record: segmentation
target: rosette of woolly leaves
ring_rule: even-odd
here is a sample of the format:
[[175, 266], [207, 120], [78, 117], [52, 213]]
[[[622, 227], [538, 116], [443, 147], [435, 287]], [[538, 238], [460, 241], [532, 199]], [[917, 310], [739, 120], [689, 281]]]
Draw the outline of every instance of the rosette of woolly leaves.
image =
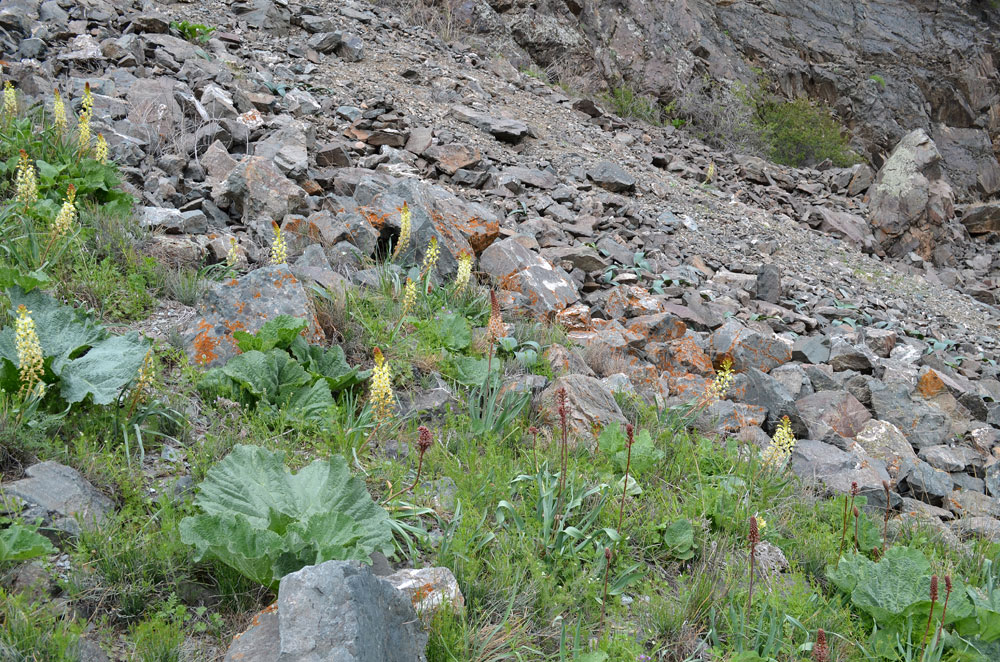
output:
[[253, 446], [238, 445], [228, 456], [208, 472], [195, 500], [202, 513], [184, 518], [180, 525], [182, 542], [195, 546], [197, 560], [215, 558], [274, 591], [283, 575], [329, 560], [355, 560], [368, 562], [372, 552], [378, 551], [389, 556], [393, 551], [393, 537], [388, 514], [371, 499], [363, 482], [352, 476], [344, 459], [339, 456], [313, 462], [294, 474], [284, 464], [284, 454]]
[[[43, 381], [48, 385], [47, 394], [57, 393], [69, 404], [82, 402], [89, 397], [94, 404], [109, 404], [116, 401], [121, 391], [135, 379], [151, 346], [135, 332], [119, 336], [112, 335], [83, 312], [61, 304], [37, 288], [27, 293], [16, 287], [8, 291], [13, 310], [23, 304], [30, 312], [41, 347], [44, 360]], [[0, 330], [0, 388], [16, 393], [19, 387], [18, 360], [14, 328], [10, 326]], [[58, 385], [58, 391], [51, 386]]]
[[[909, 618], [918, 623], [926, 620], [931, 608], [930, 587], [933, 571], [929, 562], [921, 551], [901, 545], [889, 549], [877, 563], [859, 554], [855, 554], [841, 559], [838, 566], [827, 568], [827, 576], [840, 589], [849, 595], [852, 603], [872, 617], [881, 629], [891, 631], [902, 627]], [[972, 612], [972, 604], [966, 594], [966, 587], [960, 580], [955, 580], [947, 611], [947, 625], [967, 618]], [[943, 589], [935, 606], [935, 619], [940, 619], [943, 604]]]

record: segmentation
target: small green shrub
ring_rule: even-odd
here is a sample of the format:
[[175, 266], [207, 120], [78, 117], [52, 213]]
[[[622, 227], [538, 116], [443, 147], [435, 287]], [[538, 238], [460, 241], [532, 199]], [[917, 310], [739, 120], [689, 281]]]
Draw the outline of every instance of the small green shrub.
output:
[[601, 100], [610, 106], [617, 115], [623, 118], [634, 118], [658, 126], [662, 123], [663, 110], [656, 100], [636, 92], [630, 86], [620, 86], [601, 96]]
[[158, 615], [134, 626], [131, 633], [134, 641], [135, 649], [133, 659], [139, 662], [179, 662], [181, 658], [181, 646], [184, 641], [184, 634], [177, 623], [169, 622]]
[[769, 147], [769, 157], [775, 162], [796, 167], [813, 165], [828, 159], [837, 167], [847, 167], [861, 160], [848, 146], [840, 127], [827, 110], [819, 105], [804, 98], [798, 98], [789, 102], [771, 99], [758, 106], [759, 128]]
[[203, 44], [209, 40], [212, 34], [216, 31], [216, 27], [211, 27], [201, 24], [195, 24], [185, 21], [175, 21], [171, 22], [169, 27], [178, 33], [185, 40]]

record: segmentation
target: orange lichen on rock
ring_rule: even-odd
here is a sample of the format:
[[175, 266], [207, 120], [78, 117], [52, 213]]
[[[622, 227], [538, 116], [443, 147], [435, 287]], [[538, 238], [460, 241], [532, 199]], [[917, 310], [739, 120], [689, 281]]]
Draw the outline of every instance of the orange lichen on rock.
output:
[[928, 370], [925, 374], [920, 377], [917, 384], [917, 390], [923, 397], [928, 398], [934, 397], [944, 391], [946, 387], [944, 383], [935, 370]]
[[193, 344], [195, 351], [195, 362], [200, 365], [206, 365], [219, 357], [215, 350], [219, 343], [219, 339], [209, 335], [213, 330], [210, 324], [203, 318], [198, 326], [199, 331], [194, 339]]

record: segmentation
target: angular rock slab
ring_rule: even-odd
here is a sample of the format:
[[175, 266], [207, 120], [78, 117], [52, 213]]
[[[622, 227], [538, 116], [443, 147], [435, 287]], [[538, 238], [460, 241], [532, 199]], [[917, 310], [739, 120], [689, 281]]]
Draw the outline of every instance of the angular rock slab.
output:
[[553, 429], [555, 436], [559, 434], [560, 417], [558, 412], [557, 393], [562, 387], [566, 389], [567, 422], [569, 442], [573, 447], [585, 439], [588, 446], [593, 443], [595, 426], [605, 426], [616, 421], [622, 424], [627, 422], [612, 394], [602, 382], [595, 378], [582, 375], [568, 375], [557, 379], [539, 396], [538, 410], [543, 421]]
[[578, 301], [580, 297], [576, 285], [563, 269], [553, 266], [546, 260], [523, 245], [521, 238], [511, 237], [493, 244], [483, 252], [480, 265], [483, 271], [497, 280], [500, 288], [521, 294], [525, 299], [525, 306], [541, 315], [555, 315]]
[[892, 479], [893, 486], [901, 477], [900, 472], [905, 463], [915, 463], [918, 459], [906, 437], [896, 426], [889, 422], [877, 420], [869, 420], [855, 438], [855, 444], [849, 448], [853, 451], [857, 451], [880, 460], [885, 463], [886, 469]]
[[[93, 486], [77, 470], [52, 461], [47, 461], [33, 465], [26, 470], [26, 478], [0, 485], [0, 494], [6, 498], [14, 497], [26, 503], [32, 510], [52, 521], [64, 518], [72, 519], [79, 517], [86, 526], [97, 526], [113, 508], [113, 502]], [[63, 530], [76, 528], [60, 526]]]
[[448, 568], [439, 567], [416, 569], [402, 569], [384, 578], [394, 587], [409, 597], [412, 605], [418, 614], [423, 616], [431, 614], [444, 607], [457, 611], [464, 609], [465, 601], [454, 575]]
[[[852, 482], [858, 482], [859, 494], [866, 495], [869, 506], [885, 508], [885, 493], [881, 482], [890, 479], [883, 463], [879, 460], [852, 452], [847, 452], [828, 444], [813, 440], [801, 440], [796, 444], [791, 457], [791, 468], [794, 473], [805, 480], [817, 480], [833, 491], [839, 494], [849, 494]], [[896, 508], [903, 502], [897, 493], [890, 493], [892, 507]]]
[[767, 374], [771, 369], [792, 360], [792, 345], [777, 337], [768, 337], [757, 331], [747, 328], [735, 319], [730, 319], [710, 336], [709, 342], [710, 352], [717, 365], [723, 356], [729, 356], [733, 362], [733, 369], [739, 373], [753, 367]]
[[372, 574], [370, 567], [356, 562], [329, 561], [286, 575], [280, 582], [276, 606], [259, 614], [251, 628], [235, 639], [225, 657], [225, 662], [423, 662], [427, 639], [408, 596], [398, 590], [389, 582]]
[[293, 274], [287, 265], [274, 265], [254, 270], [240, 278], [217, 284], [204, 295], [198, 306], [198, 315], [183, 335], [187, 353], [195, 364], [204, 367], [221, 365], [240, 351], [232, 333], [236, 331], [256, 332], [267, 321], [283, 314], [308, 320], [309, 324], [303, 333], [309, 342], [323, 342], [325, 336], [317, 320], [311, 299], [300, 281]]
[[228, 175], [225, 180], [212, 189], [213, 202], [221, 206], [233, 205], [242, 216], [242, 221], [259, 234], [269, 237], [271, 222], [280, 223], [286, 215], [300, 211], [305, 207], [306, 192], [282, 173], [271, 158], [252, 156], [240, 162]]

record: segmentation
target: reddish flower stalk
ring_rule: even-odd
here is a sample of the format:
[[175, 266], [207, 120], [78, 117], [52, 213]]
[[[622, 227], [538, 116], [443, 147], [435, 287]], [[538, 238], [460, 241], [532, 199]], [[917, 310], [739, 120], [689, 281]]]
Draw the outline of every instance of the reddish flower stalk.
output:
[[890, 505], [891, 501], [890, 496], [890, 490], [888, 482], [883, 480], [882, 485], [884, 490], [886, 501], [884, 516], [882, 553], [884, 554], [887, 549], [887, 526], [890, 516]]
[[[848, 509], [847, 495], [844, 496], [844, 509], [843, 518], [842, 535], [838, 560], [839, 565], [839, 556], [842, 556], [846, 534]], [[856, 481], [851, 483], [851, 506], [853, 509], [854, 497], [856, 496], [858, 489]]]
[[629, 477], [630, 467], [631, 449], [634, 442], [634, 427], [631, 423], [626, 425], [627, 441], [627, 463], [625, 473], [625, 482], [621, 501], [619, 521], [617, 529], [621, 536], [625, 499], [627, 493]]
[[565, 388], [563, 387], [557, 390], [556, 397], [561, 429], [560, 454], [560, 469], [559, 490], [556, 513], [556, 517], [561, 517], [561, 510], [568, 460], [568, 419], [567, 396]]
[[759, 531], [757, 521], [755, 516], [750, 516], [750, 522], [748, 539], [750, 555], [749, 556], [749, 584], [747, 610], [748, 615], [752, 600], [755, 562], [756, 550], [756, 546], [760, 541]]
[[825, 631], [820, 627], [817, 632], [816, 642], [813, 647], [813, 653], [812, 657], [814, 662], [829, 662], [829, 650], [826, 638]]
[[941, 619], [937, 633], [936, 642], [940, 641], [942, 634], [943, 627], [945, 623], [949, 598], [952, 591], [952, 580], [950, 575], [945, 575], [945, 581], [946, 595], [943, 607], [943, 610]]
[[938, 578], [936, 574], [931, 576], [930, 590], [931, 606], [921, 645], [923, 649], [921, 655], [922, 660], [924, 657], [924, 652], [926, 644], [926, 640], [929, 632], [934, 609], [938, 596]]
[[412, 491], [417, 485], [421, 476], [423, 457], [433, 444], [433, 436], [429, 429], [425, 426], [418, 426], [418, 438], [417, 442], [418, 452], [418, 466], [415, 479], [411, 485], [407, 488], [400, 489], [386, 498], [382, 503], [387, 503], [396, 497], [406, 492]]
[[610, 565], [613, 555], [612, 549], [609, 546], [605, 551], [606, 566], [605, 571], [604, 584], [602, 602], [602, 607], [600, 623], [600, 627], [603, 628], [605, 616], [607, 597], [607, 590], [609, 575]]
[[857, 507], [853, 507], [853, 515], [855, 520], [854, 543], [855, 550], [860, 553], [859, 538], [859, 521], [860, 515], [859, 511]]

